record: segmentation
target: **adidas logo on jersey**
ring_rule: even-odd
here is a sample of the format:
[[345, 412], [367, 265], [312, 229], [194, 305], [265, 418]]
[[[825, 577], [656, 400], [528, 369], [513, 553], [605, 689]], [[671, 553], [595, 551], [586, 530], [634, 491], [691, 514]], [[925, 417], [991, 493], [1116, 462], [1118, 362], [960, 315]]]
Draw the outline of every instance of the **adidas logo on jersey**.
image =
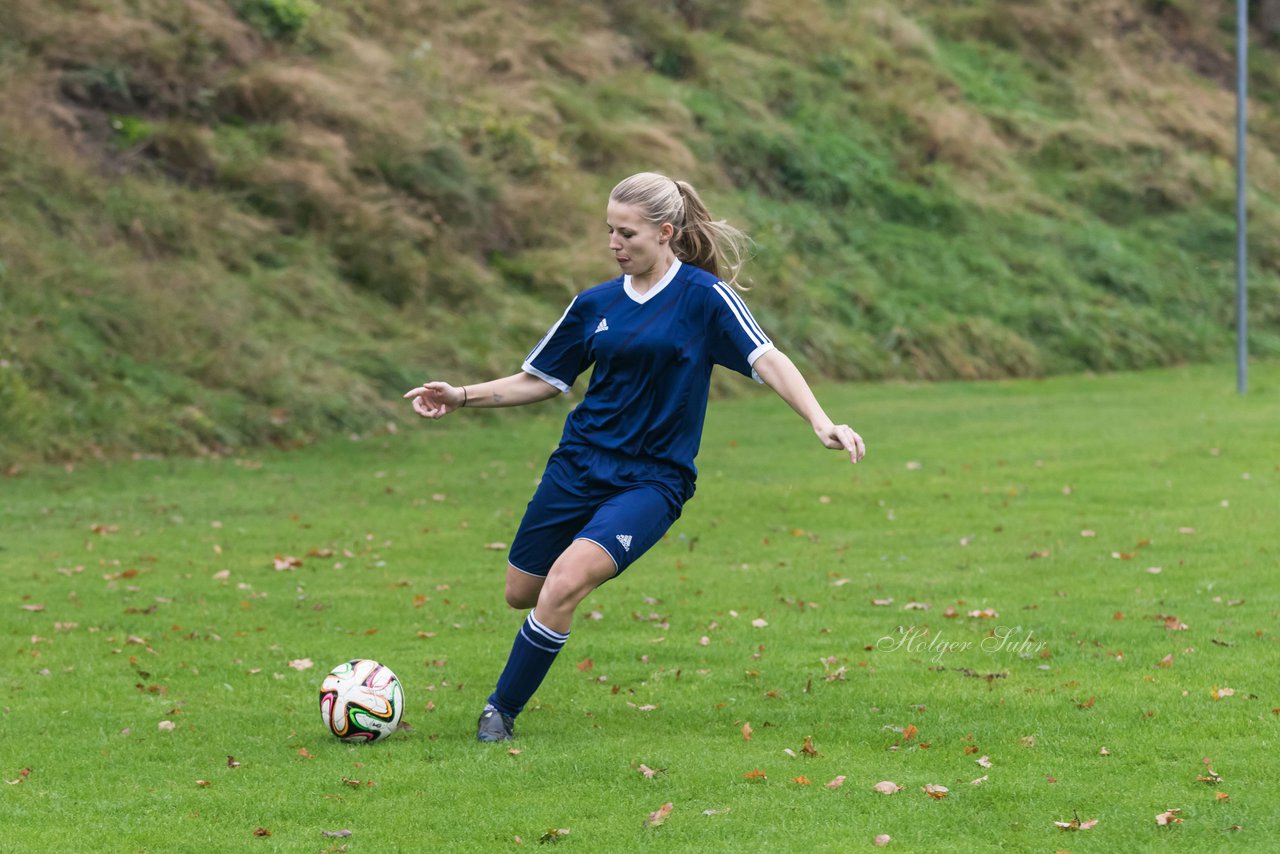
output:
[[605, 318], [601, 318], [595, 330], [595, 333], [599, 333], [604, 331], [608, 331], [609, 327]]
[[627, 535], [621, 534], [616, 536], [617, 539], [623, 547], [625, 551], [629, 552], [632, 540], [632, 535]]

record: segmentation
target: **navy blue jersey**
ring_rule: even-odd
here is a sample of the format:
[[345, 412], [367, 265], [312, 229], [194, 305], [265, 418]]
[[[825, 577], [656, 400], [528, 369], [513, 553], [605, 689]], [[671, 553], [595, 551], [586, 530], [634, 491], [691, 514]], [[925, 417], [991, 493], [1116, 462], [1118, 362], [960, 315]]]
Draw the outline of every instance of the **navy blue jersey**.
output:
[[526, 359], [522, 369], [567, 393], [583, 370], [595, 365], [584, 399], [567, 417], [561, 443], [587, 445], [634, 457], [649, 458], [676, 465], [691, 478], [697, 475], [694, 460], [700, 445], [713, 365], [721, 365], [761, 381], [751, 367], [757, 358], [774, 347], [735, 290], [706, 271], [677, 261], [660, 282], [641, 296], [632, 288], [629, 276], [621, 276], [580, 293]]

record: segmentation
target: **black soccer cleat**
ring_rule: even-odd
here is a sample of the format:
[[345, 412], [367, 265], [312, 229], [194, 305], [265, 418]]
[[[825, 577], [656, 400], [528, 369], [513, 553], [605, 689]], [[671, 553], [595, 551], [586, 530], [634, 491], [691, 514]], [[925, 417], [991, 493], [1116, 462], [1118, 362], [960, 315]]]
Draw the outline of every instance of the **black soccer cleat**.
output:
[[481, 742], [494, 742], [509, 741], [514, 739], [514, 717], [506, 715], [487, 705], [477, 723], [477, 740]]

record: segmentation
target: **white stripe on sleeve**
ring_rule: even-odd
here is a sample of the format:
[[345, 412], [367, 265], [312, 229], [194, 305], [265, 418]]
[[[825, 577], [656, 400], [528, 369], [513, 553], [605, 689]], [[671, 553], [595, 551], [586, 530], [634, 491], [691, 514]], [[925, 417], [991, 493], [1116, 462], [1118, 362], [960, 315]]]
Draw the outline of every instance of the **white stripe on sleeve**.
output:
[[719, 282], [714, 286], [716, 291], [727, 304], [744, 331], [758, 348], [770, 342], [767, 335], [758, 327], [744, 303], [729, 288], [725, 283]]
[[522, 370], [526, 373], [530, 374], [546, 382], [554, 387], [562, 393], [568, 393], [571, 391], [570, 387], [558, 379], [534, 367], [530, 362], [526, 361], [522, 366]]
[[721, 282], [716, 286], [723, 287], [726, 295], [735, 303], [739, 306], [747, 321], [763, 340], [767, 342], [770, 339], [756, 321], [740, 295], [730, 286], [725, 283]]
[[763, 384], [764, 380], [754, 368], [755, 362], [766, 353], [776, 349], [775, 345], [771, 341], [753, 351], [748, 357], [748, 362], [752, 367], [751, 378], [759, 384]]
[[577, 297], [575, 296], [560, 317], [528, 355], [522, 366], [522, 370], [535, 376], [549, 383], [563, 393], [567, 393], [571, 390], [566, 384], [533, 366], [532, 362], [542, 351], [554, 335], [576, 302]]

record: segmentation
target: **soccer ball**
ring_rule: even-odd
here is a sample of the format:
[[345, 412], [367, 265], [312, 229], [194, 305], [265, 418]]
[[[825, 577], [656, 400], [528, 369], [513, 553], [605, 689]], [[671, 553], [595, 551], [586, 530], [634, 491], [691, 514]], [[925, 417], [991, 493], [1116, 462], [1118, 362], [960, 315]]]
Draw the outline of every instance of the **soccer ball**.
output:
[[336, 666], [323, 680], [319, 694], [322, 717], [329, 730], [340, 739], [351, 742], [378, 741], [390, 735], [397, 729], [404, 707], [404, 695], [400, 682], [392, 671], [378, 662], [370, 659], [356, 659]]

